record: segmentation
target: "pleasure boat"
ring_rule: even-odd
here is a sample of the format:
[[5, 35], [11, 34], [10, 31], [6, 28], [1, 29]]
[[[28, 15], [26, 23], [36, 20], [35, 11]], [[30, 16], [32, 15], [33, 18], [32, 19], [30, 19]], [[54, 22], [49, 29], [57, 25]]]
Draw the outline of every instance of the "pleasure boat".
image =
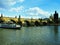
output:
[[1, 25], [0, 23], [0, 28], [4, 28], [11, 29], [20, 29], [22, 27], [20, 25], [14, 24], [10, 24], [2, 23]]

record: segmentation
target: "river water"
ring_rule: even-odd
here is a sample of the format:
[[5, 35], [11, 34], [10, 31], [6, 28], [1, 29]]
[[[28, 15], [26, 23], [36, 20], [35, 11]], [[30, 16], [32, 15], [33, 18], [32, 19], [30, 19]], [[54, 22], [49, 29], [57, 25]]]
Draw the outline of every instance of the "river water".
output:
[[16, 29], [18, 30], [12, 29], [0, 29], [0, 45], [60, 45], [60, 26], [43, 26], [39, 27], [22, 27], [20, 30]]

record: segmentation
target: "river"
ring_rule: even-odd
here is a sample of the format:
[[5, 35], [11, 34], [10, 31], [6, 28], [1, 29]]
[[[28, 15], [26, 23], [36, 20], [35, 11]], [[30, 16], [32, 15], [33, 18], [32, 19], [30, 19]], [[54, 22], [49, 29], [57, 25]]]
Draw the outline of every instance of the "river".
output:
[[12, 29], [0, 29], [0, 45], [60, 45], [60, 26], [42, 26], [38, 27], [22, 27], [20, 30], [16, 29], [18, 30]]

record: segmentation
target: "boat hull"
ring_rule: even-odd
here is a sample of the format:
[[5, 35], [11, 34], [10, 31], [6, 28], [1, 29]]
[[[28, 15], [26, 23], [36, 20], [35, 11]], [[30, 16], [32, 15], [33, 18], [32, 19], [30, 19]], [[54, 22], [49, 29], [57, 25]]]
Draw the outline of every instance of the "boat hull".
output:
[[22, 27], [20, 25], [12, 24], [0, 24], [0, 28], [12, 29], [20, 29]]
[[0, 27], [0, 28], [7, 29], [21, 29], [21, 27], [12, 28], [10, 27]]

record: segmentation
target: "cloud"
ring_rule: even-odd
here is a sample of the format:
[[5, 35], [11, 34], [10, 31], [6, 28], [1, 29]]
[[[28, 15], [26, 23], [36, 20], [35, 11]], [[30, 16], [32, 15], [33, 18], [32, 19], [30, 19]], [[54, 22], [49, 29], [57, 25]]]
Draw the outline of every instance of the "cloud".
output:
[[48, 17], [49, 16], [49, 12], [45, 11], [42, 9], [38, 7], [34, 7], [32, 8], [28, 8], [30, 9], [26, 10], [26, 14], [33, 16], [41, 16], [44, 17], [42, 16]]
[[18, 3], [23, 3], [25, 1], [23, 0], [1, 0], [0, 3], [0, 7], [3, 8], [10, 7]]
[[23, 10], [25, 8], [23, 6], [19, 6], [21, 7], [12, 8], [8, 11], [14, 12], [18, 12], [17, 13]]
[[20, 0], [17, 2], [24, 2], [24, 0]]
[[0, 11], [6, 11], [6, 9], [2, 8], [0, 8]]
[[2, 8], [0, 8], [0, 10], [5, 10]]

